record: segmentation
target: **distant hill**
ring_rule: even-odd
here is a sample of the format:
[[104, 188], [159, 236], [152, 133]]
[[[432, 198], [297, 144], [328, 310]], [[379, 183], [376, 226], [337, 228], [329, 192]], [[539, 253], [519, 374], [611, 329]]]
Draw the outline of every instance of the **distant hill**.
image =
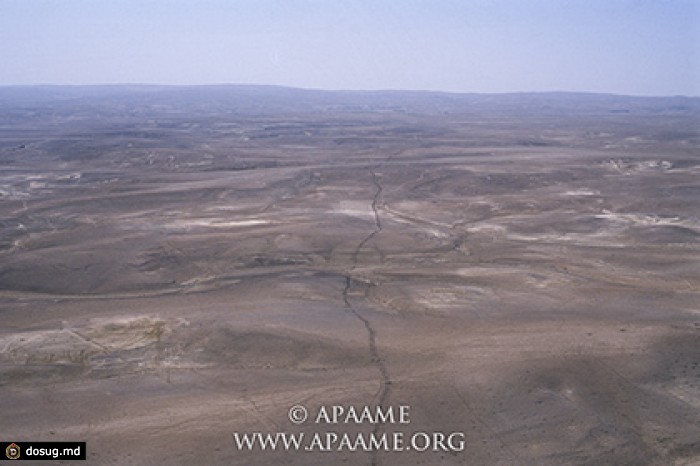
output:
[[99, 111], [103, 113], [141, 112], [192, 113], [201, 114], [218, 113], [255, 114], [313, 112], [370, 112], [486, 114], [492, 113], [550, 115], [559, 113], [588, 115], [595, 114], [617, 114], [650, 115], [667, 114], [700, 116], [700, 98], [679, 96], [669, 97], [640, 97], [605, 94], [560, 92], [492, 94], [452, 93], [421, 91], [333, 91], [300, 89], [275, 86], [240, 85], [173, 86], [151, 85], [121, 85], [61, 86], [43, 85], [39, 86], [0, 86], [0, 112], [10, 109], [42, 111], [48, 109], [59, 114], [63, 111]]

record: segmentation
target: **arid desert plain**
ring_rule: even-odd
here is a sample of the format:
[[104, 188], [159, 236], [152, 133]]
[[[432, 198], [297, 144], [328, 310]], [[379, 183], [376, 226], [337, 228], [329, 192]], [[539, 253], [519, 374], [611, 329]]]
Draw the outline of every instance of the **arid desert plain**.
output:
[[[628, 97], [562, 93], [487, 95], [404, 92], [327, 92], [251, 86], [191, 87], [0, 87], [0, 437], [5, 441], [86, 441], [88, 465], [213, 464], [386, 465], [700, 465], [700, 99]], [[300, 449], [240, 445], [241, 434], [304, 435]], [[398, 434], [403, 436], [403, 448], [363, 448], [357, 440]], [[403, 423], [375, 415], [411, 411]], [[353, 442], [310, 443], [333, 434]], [[345, 416], [350, 409], [371, 413], [361, 419]]]

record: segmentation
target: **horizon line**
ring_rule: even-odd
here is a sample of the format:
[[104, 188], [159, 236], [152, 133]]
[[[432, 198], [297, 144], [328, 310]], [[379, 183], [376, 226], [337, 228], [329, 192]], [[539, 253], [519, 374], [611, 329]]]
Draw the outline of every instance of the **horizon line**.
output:
[[173, 88], [237, 87], [262, 88], [274, 88], [309, 92], [350, 93], [399, 93], [461, 95], [489, 95], [493, 96], [506, 95], [539, 94], [567, 94], [590, 95], [642, 98], [679, 98], [698, 99], [700, 95], [676, 94], [629, 94], [606, 91], [560, 90], [532, 90], [526, 91], [520, 90], [491, 92], [421, 89], [377, 88], [371, 89], [323, 88], [305, 87], [277, 84], [251, 83], [206, 83], [188, 84], [154, 83], [104, 82], [106, 83], [86, 83], [76, 84], [58, 83], [0, 84], [0, 88], [21, 88], [62, 87], [66, 88], [89, 87], [95, 88], [102, 87], [150, 87]]

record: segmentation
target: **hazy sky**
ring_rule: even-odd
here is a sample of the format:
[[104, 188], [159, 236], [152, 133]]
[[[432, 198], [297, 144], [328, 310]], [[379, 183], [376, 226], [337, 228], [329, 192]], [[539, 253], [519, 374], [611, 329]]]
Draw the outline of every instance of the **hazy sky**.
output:
[[0, 0], [0, 84], [33, 84], [154, 83], [179, 84], [242, 83], [272, 84], [325, 89], [414, 89], [477, 92], [547, 91], [557, 90], [605, 92], [642, 95], [700, 95], [700, 0], [219, 0]]

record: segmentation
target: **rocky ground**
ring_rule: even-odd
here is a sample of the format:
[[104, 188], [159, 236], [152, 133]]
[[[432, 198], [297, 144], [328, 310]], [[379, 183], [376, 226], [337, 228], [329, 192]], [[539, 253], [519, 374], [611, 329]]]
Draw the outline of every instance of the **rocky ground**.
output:
[[[317, 93], [274, 89], [3, 89], [0, 95], [0, 424], [5, 441], [86, 440], [89, 464], [584, 464], [687, 465], [700, 463], [700, 102], [696, 99], [651, 99], [569, 95], [475, 96]], [[314, 433], [464, 433], [465, 448], [388, 451], [246, 451], [235, 446], [234, 432]], [[410, 424], [291, 423], [287, 412], [294, 405], [304, 405], [313, 416], [322, 406], [410, 407]]]

